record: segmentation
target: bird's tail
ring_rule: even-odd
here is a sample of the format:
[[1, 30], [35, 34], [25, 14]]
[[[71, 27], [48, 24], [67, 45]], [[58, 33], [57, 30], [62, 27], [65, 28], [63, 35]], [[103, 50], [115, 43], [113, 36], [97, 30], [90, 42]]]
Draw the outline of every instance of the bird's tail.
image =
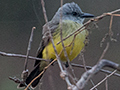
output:
[[[40, 72], [40, 69], [39, 64], [30, 74], [27, 78], [26, 81], [27, 86], [35, 77], [36, 77], [43, 71], [41, 70]], [[31, 85], [32, 88], [35, 88], [39, 82], [41, 78], [43, 75], [42, 73], [41, 76], [34, 81]]]
[[[40, 74], [43, 70], [40, 70], [40, 65], [37, 65], [34, 70], [30, 73], [26, 80], [26, 84], [28, 85], [32, 80]], [[34, 88], [38, 85], [39, 82], [43, 75], [42, 73], [41, 76], [38, 78], [33, 82], [32, 81], [31, 87]], [[26, 86], [22, 84], [21, 84], [20, 84], [16, 87], [18, 88], [22, 88]]]

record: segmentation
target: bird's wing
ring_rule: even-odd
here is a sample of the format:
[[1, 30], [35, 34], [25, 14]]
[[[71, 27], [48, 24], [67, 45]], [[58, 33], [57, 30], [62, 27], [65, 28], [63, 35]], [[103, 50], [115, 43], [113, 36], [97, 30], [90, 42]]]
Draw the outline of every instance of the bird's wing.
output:
[[[37, 52], [37, 56], [38, 58], [42, 58], [42, 52], [46, 46], [47, 46], [50, 41], [49, 30], [50, 29], [52, 36], [54, 32], [57, 27], [58, 27], [59, 23], [55, 23], [50, 22], [46, 23], [43, 27], [42, 35], [42, 39], [40, 43], [40, 45]], [[35, 67], [38, 63], [39, 64], [40, 61], [38, 60], [36, 60], [34, 65]]]

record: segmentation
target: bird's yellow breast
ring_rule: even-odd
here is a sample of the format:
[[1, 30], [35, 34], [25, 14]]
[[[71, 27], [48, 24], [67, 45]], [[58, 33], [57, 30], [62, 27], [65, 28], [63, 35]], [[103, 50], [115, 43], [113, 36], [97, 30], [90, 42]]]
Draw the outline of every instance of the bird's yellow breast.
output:
[[[71, 61], [79, 54], [85, 45], [85, 43], [84, 43], [86, 38], [88, 34], [88, 31], [86, 30], [81, 31], [78, 35], [77, 33], [75, 36], [75, 34], [63, 41], [68, 57], [70, 60]], [[84, 25], [79, 23], [78, 23], [68, 20], [64, 20], [62, 23], [62, 38], [64, 38], [71, 34], [71, 33], [75, 31]], [[59, 26], [55, 31], [53, 34], [53, 38], [54, 42], [57, 52], [60, 56], [60, 58], [62, 61], [66, 61], [66, 57], [64, 55], [63, 47], [61, 43], [57, 44], [60, 40], [61, 42], [60, 35], [60, 24]], [[55, 54], [54, 49], [51, 42], [49, 42], [49, 43], [44, 49], [42, 53], [44, 59], [54, 59], [56, 58]]]

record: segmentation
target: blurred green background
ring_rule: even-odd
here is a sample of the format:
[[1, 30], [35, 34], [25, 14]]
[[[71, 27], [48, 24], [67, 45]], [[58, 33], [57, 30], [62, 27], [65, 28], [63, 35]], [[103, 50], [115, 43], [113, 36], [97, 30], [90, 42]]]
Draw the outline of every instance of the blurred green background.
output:
[[[42, 11], [40, 0], [2, 0], [0, 3], [0, 51], [8, 52], [9, 53], [26, 54], [26, 50], [27, 48], [28, 42], [32, 27], [36, 26], [36, 29], [34, 33], [34, 36], [30, 53], [30, 55], [35, 56], [36, 56], [36, 52], [40, 42], [41, 38], [42, 25], [45, 23]], [[84, 54], [86, 63], [86, 65], [90, 65], [92, 66], [96, 64], [102, 53], [108, 40], [110, 42], [110, 46], [107, 52], [104, 57], [105, 58], [115, 62], [120, 63], [120, 33], [120, 17], [114, 17], [113, 21], [113, 25], [112, 29], [114, 33], [113, 37], [117, 39], [117, 42], [111, 42], [108, 37], [108, 39], [104, 42], [103, 47], [100, 47], [100, 42], [109, 29], [109, 25], [110, 17], [108, 16], [98, 22], [98, 29], [94, 28], [91, 30], [90, 39], [88, 46], [86, 46], [86, 50]], [[24, 67], [24, 59], [22, 58], [12, 57], [0, 56], [0, 90], [17, 90], [17, 84], [16, 84], [8, 79], [9, 76], [15, 76], [20, 78], [21, 72], [23, 71]], [[80, 6], [84, 13], [85, 12], [86, 12], [94, 14], [95, 16], [100, 15], [103, 13], [112, 11], [120, 8], [120, 0], [64, 0], [64, 3], [71, 2], [75, 2]], [[56, 63], [56, 65], [50, 67], [45, 74], [42, 85], [42, 90], [66, 90], [67, 87], [65, 82], [58, 76], [60, 72], [58, 67]], [[48, 17], [49, 21], [51, 19], [57, 10], [60, 6], [60, 0], [45, 0], [45, 4]], [[119, 90], [120, 86], [120, 78], [113, 76], [108, 79], [108, 89], [111, 90]], [[106, 75], [101, 72], [94, 76], [93, 81], [96, 84], [105, 77], [105, 76]], [[77, 77], [80, 78], [81, 75], [84, 71], [84, 69], [76, 68], [74, 68]], [[28, 68], [30, 72], [33, 67], [34, 61], [29, 59]], [[102, 83], [99, 87], [98, 85], [98, 90], [105, 90], [105, 83]], [[92, 86], [90, 82], [87, 83], [85, 90], [89, 90]], [[74, 63], [78, 63], [82, 64], [82, 61], [78, 60], [75, 60]], [[36, 90], [40, 89], [38, 87]]]

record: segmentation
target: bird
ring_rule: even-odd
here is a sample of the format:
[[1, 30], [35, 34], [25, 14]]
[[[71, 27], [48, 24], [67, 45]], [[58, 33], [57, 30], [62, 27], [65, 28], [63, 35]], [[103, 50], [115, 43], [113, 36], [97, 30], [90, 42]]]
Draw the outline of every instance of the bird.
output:
[[[46, 59], [50, 61], [55, 59], [56, 57], [54, 49], [52, 45], [50, 34], [51, 31], [51, 34], [53, 38], [54, 44], [56, 48], [57, 52], [59, 55], [61, 61], [63, 62], [67, 62], [67, 60], [64, 54], [62, 43], [60, 43], [58, 44], [59, 41], [61, 41], [60, 35], [61, 35], [60, 31], [62, 28], [62, 38], [64, 38], [68, 36], [78, 29], [83, 26], [84, 19], [87, 18], [91, 18], [95, 16], [92, 14], [82, 12], [81, 8], [76, 3], [72, 2], [71, 3], [67, 3], [60, 7], [51, 20], [44, 25], [42, 31], [42, 39], [39, 47], [37, 52], [37, 58], [41, 58]], [[80, 32], [81, 33], [76, 34], [76, 36], [73, 35], [63, 41], [65, 47], [64, 47], [67, 53], [67, 55], [70, 61], [71, 61], [78, 56], [78, 55], [82, 50], [84, 47], [86, 43], [86, 38], [88, 37], [89, 33], [90, 32], [86, 29]], [[34, 65], [35, 69], [30, 73], [25, 82], [26, 82], [27, 85], [37, 76], [43, 71], [43, 69], [51, 62], [43, 61], [36, 60]], [[35, 88], [38, 84], [44, 73], [40, 76], [40, 77], [35, 80], [31, 85], [32, 88]], [[61, 19], [61, 24], [60, 22]], [[50, 30], [50, 32], [48, 31]]]

